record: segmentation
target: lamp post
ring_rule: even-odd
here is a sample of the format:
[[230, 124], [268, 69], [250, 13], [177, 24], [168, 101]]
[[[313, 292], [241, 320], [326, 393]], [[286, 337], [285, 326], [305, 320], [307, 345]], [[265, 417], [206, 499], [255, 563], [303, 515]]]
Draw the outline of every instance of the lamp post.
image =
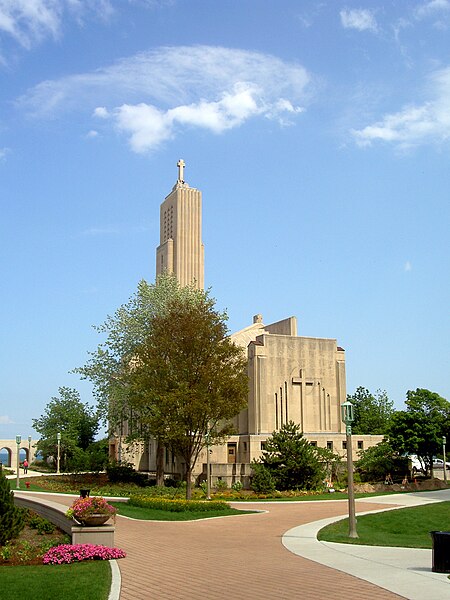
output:
[[443, 461], [444, 477], [444, 481], [446, 485], [447, 483], [447, 477], [446, 458], [446, 436], [443, 436], [442, 438], [443, 450]]
[[207, 495], [206, 499], [211, 501], [211, 485], [210, 466], [210, 455], [209, 442], [210, 440], [209, 435], [209, 431], [205, 434], [206, 441], [207, 463]]
[[28, 437], [28, 447], [29, 451], [28, 456], [28, 463], [31, 463], [31, 443], [32, 437], [30, 434]]
[[57, 434], [57, 474], [60, 474], [60, 450], [61, 434], [59, 431]]
[[16, 469], [17, 474], [16, 479], [16, 489], [20, 489], [20, 477], [19, 473], [20, 457], [20, 451], [21, 437], [20, 435], [16, 435], [17, 452]]
[[341, 412], [342, 420], [346, 426], [347, 465], [348, 477], [348, 500], [349, 522], [349, 538], [358, 538], [356, 527], [355, 506], [353, 476], [352, 442], [351, 431], [351, 424], [354, 420], [353, 404], [346, 400], [341, 406]]

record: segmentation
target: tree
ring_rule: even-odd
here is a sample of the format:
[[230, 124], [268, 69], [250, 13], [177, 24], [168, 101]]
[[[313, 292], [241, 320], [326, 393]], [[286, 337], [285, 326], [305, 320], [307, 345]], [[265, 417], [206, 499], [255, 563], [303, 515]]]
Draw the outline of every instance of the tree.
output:
[[182, 287], [174, 275], [164, 274], [153, 285], [141, 280], [134, 296], [96, 329], [106, 335], [106, 339], [91, 356], [87, 364], [75, 371], [92, 381], [102, 416], [108, 420], [112, 431], [117, 430], [126, 419], [129, 427], [128, 441], [156, 439], [158, 444], [157, 461], [157, 484], [163, 484], [163, 446], [169, 447], [184, 460], [186, 466], [187, 494], [191, 493], [191, 471], [209, 433], [210, 444], [217, 443], [231, 430], [227, 420], [236, 415], [246, 404], [248, 389], [245, 360], [242, 351], [229, 340], [226, 324], [227, 314], [214, 310], [214, 301], [209, 297], [209, 293], [191, 286]]
[[52, 397], [50, 403], [46, 406], [44, 414], [37, 419], [33, 419], [33, 428], [40, 434], [41, 438], [37, 444], [37, 450], [42, 453], [45, 460], [50, 457], [55, 459], [57, 452], [57, 432], [61, 433], [60, 449], [63, 466], [79, 451], [85, 451], [93, 441], [98, 429], [98, 417], [94, 409], [87, 404], [82, 403], [78, 390], [66, 387], [59, 387], [59, 397]]
[[385, 434], [394, 411], [393, 404], [389, 399], [385, 391], [377, 390], [375, 394], [370, 393], [365, 387], [358, 387], [353, 395], [348, 395], [346, 399], [354, 405], [354, 421], [352, 425], [352, 431], [356, 434]]
[[429, 470], [433, 476], [433, 456], [442, 450], [442, 435], [450, 436], [450, 403], [438, 394], [425, 389], [418, 389], [407, 392], [406, 411], [398, 411], [393, 415], [388, 432], [388, 438], [393, 448], [403, 454], [415, 454], [424, 465], [427, 474]]
[[15, 506], [13, 493], [10, 489], [9, 482], [3, 474], [0, 466], [0, 546], [4, 545], [10, 540], [18, 536], [24, 526], [24, 521], [21, 510]]
[[264, 464], [254, 460], [252, 463], [252, 468], [251, 487], [255, 492], [260, 493], [271, 493], [275, 492], [276, 488], [276, 482], [271, 470], [268, 469]]
[[408, 461], [405, 457], [400, 457], [397, 451], [396, 452], [388, 441], [384, 440], [378, 444], [360, 452], [360, 458], [355, 464], [357, 470], [361, 475], [362, 481], [380, 481], [384, 479], [388, 473], [392, 474], [394, 479], [398, 476], [403, 478], [408, 472]]
[[248, 390], [247, 363], [241, 349], [229, 339], [226, 324], [226, 314], [217, 311], [207, 292], [197, 289], [195, 303], [178, 295], [169, 299], [163, 312], [153, 316], [150, 330], [143, 344], [135, 351], [132, 365], [124, 376], [129, 394], [129, 405], [139, 422], [184, 461], [187, 486], [186, 497], [191, 498], [191, 476], [200, 452], [206, 445], [207, 436], [209, 446], [221, 443], [234, 431], [229, 421], [246, 406]]
[[[129, 425], [126, 440], [130, 443], [136, 440], [148, 441], [152, 434], [143, 422], [136, 422], [135, 417], [130, 409], [129, 394], [126, 378], [128, 367], [134, 363], [137, 350], [142, 346], [152, 330], [154, 317], [164, 315], [170, 299], [179, 298], [188, 303], [194, 303], [204, 293], [191, 286], [181, 287], [175, 275], [171, 274], [164, 274], [159, 276], [155, 284], [150, 284], [143, 280], [139, 282], [136, 293], [101, 325], [94, 327], [98, 333], [107, 336], [94, 352], [90, 352], [90, 358], [84, 366], [73, 370], [84, 379], [89, 379], [93, 384], [99, 412], [104, 422], [108, 424], [110, 434], [121, 432], [126, 421]], [[164, 447], [162, 441], [156, 436], [157, 441], [156, 476], [158, 485], [162, 485], [164, 480]]]
[[296, 425], [292, 420], [283, 425], [279, 431], [274, 431], [271, 437], [266, 440], [265, 447], [260, 458], [257, 463], [262, 464], [272, 475], [275, 481], [276, 489], [281, 491], [292, 489], [315, 489], [321, 485], [325, 476], [324, 469], [321, 463], [317, 449], [304, 439], [299, 425]]
[[[97, 348], [96, 352], [90, 352], [90, 358], [85, 365], [74, 370], [84, 379], [89, 379], [93, 384], [99, 412], [104, 422], [108, 424], [110, 434], [116, 434], [122, 431], [124, 423], [128, 422], [128, 432], [126, 438], [127, 443], [139, 440], [148, 441], [152, 434], [142, 422], [137, 422], [129, 404], [129, 391], [125, 378], [129, 366], [134, 363], [137, 350], [145, 341], [151, 332], [154, 316], [165, 314], [169, 299], [180, 298], [189, 303], [195, 303], [201, 292], [193, 286], [180, 287], [175, 274], [161, 274], [153, 285], [143, 279], [139, 282], [136, 293], [112, 315], [108, 316], [102, 325], [94, 327], [99, 334], [106, 335], [106, 339]], [[164, 444], [158, 437], [154, 436], [157, 442], [156, 465], [156, 485], [164, 485]]]

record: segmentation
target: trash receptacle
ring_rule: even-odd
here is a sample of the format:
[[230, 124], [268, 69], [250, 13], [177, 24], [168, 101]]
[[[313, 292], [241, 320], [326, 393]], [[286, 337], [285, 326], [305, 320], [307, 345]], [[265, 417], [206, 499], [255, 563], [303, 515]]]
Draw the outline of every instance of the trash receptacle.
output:
[[85, 498], [90, 496], [90, 489], [80, 489], [80, 497]]
[[432, 571], [440, 573], [450, 573], [450, 532], [442, 531], [432, 531], [431, 533], [433, 545], [432, 564]]

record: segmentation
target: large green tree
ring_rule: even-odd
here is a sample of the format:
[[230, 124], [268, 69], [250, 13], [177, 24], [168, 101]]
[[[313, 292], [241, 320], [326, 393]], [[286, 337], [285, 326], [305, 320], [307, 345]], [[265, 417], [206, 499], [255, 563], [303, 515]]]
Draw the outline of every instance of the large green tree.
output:
[[388, 432], [388, 438], [392, 447], [400, 453], [417, 455], [427, 471], [433, 472], [433, 456], [440, 452], [442, 445], [442, 439], [444, 435], [450, 437], [450, 403], [438, 394], [425, 389], [418, 389], [414, 391], [407, 391], [406, 410], [396, 412], [392, 417]]
[[377, 390], [374, 395], [367, 389], [362, 386], [358, 387], [353, 395], [348, 395], [347, 398], [354, 406], [354, 421], [352, 425], [352, 431], [356, 434], [385, 434], [394, 411], [393, 403], [388, 397], [385, 391]]
[[108, 420], [112, 431], [117, 431], [123, 421], [127, 419], [129, 426], [129, 441], [156, 438], [158, 443], [157, 464], [157, 482], [162, 484], [163, 446], [170, 447], [186, 464], [187, 494], [191, 492], [191, 471], [205, 442], [205, 435], [209, 433], [210, 444], [223, 439], [230, 430], [228, 420], [235, 415], [245, 406], [248, 389], [245, 360], [241, 350], [228, 339], [227, 314], [216, 310], [208, 292], [190, 286], [181, 287], [174, 275], [161, 275], [153, 285], [141, 280], [135, 295], [97, 330], [106, 335], [106, 339], [91, 356], [87, 364], [76, 371], [93, 382], [103, 416]]
[[263, 465], [265, 471], [268, 471], [274, 480], [276, 489], [280, 490], [299, 489], [315, 489], [321, 485], [325, 477], [325, 472], [318, 449], [307, 442], [302, 433], [300, 426], [291, 421], [282, 426], [279, 431], [274, 431], [271, 437], [266, 440], [264, 449], [259, 460], [255, 461], [256, 473], [260, 473], [259, 465]]
[[[108, 425], [110, 434], [118, 434], [122, 440], [125, 421], [128, 425], [126, 441], [148, 440], [152, 434], [143, 422], [137, 422], [129, 402], [129, 389], [126, 378], [130, 365], [134, 365], [136, 353], [151, 333], [155, 316], [164, 315], [170, 299], [179, 298], [188, 303], [195, 303], [202, 293], [192, 286], [181, 287], [173, 274], [164, 274], [159, 276], [156, 283], [150, 284], [144, 280], [140, 281], [135, 292], [128, 302], [120, 306], [113, 315], [108, 316], [103, 324], [94, 327], [97, 332], [104, 337], [104, 341], [100, 343], [95, 351], [89, 353], [90, 357], [85, 366], [73, 370], [85, 379], [89, 379], [93, 384], [99, 412], [104, 422]], [[158, 485], [162, 485], [164, 478], [164, 447], [162, 439], [154, 436], [157, 440], [156, 472]]]
[[99, 427], [98, 415], [92, 407], [81, 401], [79, 391], [66, 387], [59, 387], [59, 397], [53, 397], [46, 407], [43, 415], [33, 421], [33, 428], [40, 434], [40, 439], [37, 444], [37, 450], [42, 453], [45, 460], [50, 457], [55, 459], [57, 452], [57, 433], [61, 434], [60, 450], [61, 454], [61, 465], [64, 469], [72, 457], [87, 449], [93, 442]]
[[209, 445], [220, 444], [233, 430], [230, 420], [246, 406], [248, 390], [247, 365], [241, 349], [229, 339], [226, 324], [226, 314], [215, 310], [214, 301], [206, 292], [199, 290], [195, 303], [176, 296], [169, 300], [163, 313], [153, 316], [151, 330], [145, 341], [135, 352], [132, 365], [125, 378], [129, 394], [129, 405], [141, 424], [156, 437], [164, 442], [185, 463], [187, 488], [186, 496], [190, 499], [192, 472], [200, 452], [206, 445], [206, 435]]

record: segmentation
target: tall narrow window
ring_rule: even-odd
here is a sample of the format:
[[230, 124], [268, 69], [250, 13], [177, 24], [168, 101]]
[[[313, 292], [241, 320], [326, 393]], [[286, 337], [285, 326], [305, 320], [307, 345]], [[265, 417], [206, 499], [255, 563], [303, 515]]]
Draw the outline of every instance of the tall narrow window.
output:
[[275, 394], [275, 421], [276, 421], [275, 425], [275, 429], [278, 430], [279, 426], [278, 419], [278, 396], [276, 392]]
[[289, 419], [288, 416], [288, 399], [287, 386], [287, 382], [285, 382], [285, 407], [286, 423], [287, 423]]
[[281, 412], [281, 426], [282, 426], [284, 422], [283, 417], [283, 391], [281, 386], [280, 389], [280, 406]]

